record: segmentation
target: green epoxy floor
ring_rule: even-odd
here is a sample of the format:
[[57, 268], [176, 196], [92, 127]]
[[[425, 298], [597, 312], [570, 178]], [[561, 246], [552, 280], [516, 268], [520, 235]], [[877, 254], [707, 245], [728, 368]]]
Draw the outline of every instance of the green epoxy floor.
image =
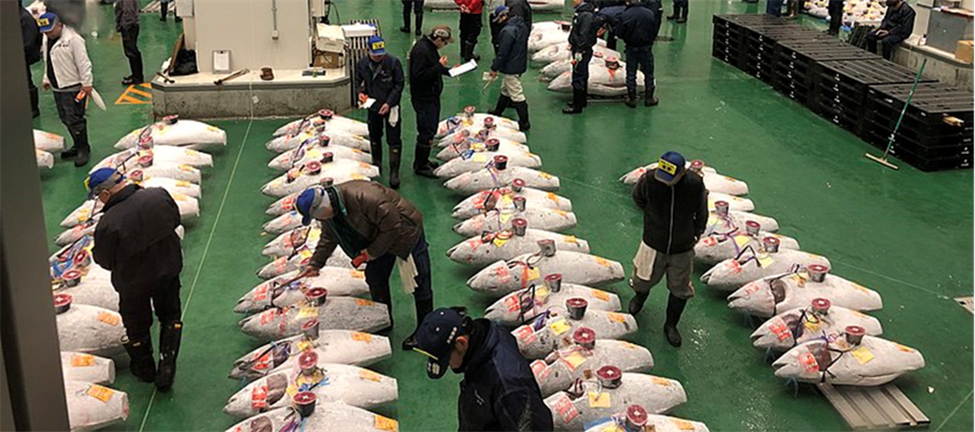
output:
[[[661, 32], [675, 40], [655, 46], [659, 107], [632, 110], [616, 102], [593, 102], [583, 116], [566, 117], [558, 113], [567, 98], [547, 91], [532, 69], [523, 78], [534, 124], [528, 142], [544, 160], [544, 170], [562, 177], [561, 195], [571, 198], [581, 226], [571, 232], [590, 241], [596, 254], [629, 264], [640, 237], [641, 217], [617, 177], [671, 149], [702, 158], [722, 172], [749, 182], [758, 213], [778, 218], [783, 233], [798, 238], [806, 250], [829, 256], [837, 273], [882, 292], [886, 308], [875, 314], [883, 323], [886, 337], [922, 350], [928, 367], [896, 382], [932, 420], [931, 430], [972, 431], [973, 317], [951, 299], [973, 293], [973, 179], [971, 171], [924, 174], [902, 163], [900, 172], [889, 171], [862, 157], [873, 148], [743, 73], [710, 57], [711, 14], [764, 11], [764, 5], [712, 1], [693, 3], [687, 26], [664, 25]], [[272, 156], [262, 146], [285, 120], [213, 121], [228, 132], [227, 148], [215, 152], [215, 167], [205, 174], [202, 217], [187, 227], [183, 281], [185, 333], [176, 386], [170, 394], [153, 394], [152, 388], [122, 371], [114, 387], [129, 392], [132, 415], [118, 430], [224, 430], [236, 421], [220, 412], [224, 403], [241, 385], [226, 378], [232, 361], [255, 346], [235, 325], [240, 317], [230, 312], [237, 298], [259, 282], [253, 272], [267, 262], [259, 250], [271, 237], [260, 233], [270, 199], [259, 194], [259, 186], [277, 175], [265, 166]], [[719, 296], [698, 284], [699, 295], [689, 306], [681, 325], [686, 343], [679, 351], [666, 344], [661, 331], [666, 290], [657, 288], [639, 319], [642, 329], [635, 341], [650, 348], [656, 360], [655, 374], [681, 380], [690, 400], [672, 414], [706, 422], [712, 430], [845, 430], [845, 422], [811, 386], [802, 386], [796, 398], [747, 340], [751, 331]], [[463, 283], [475, 270], [449, 262], [443, 252], [462, 239], [451, 231], [450, 209], [459, 199], [432, 181], [406, 174], [401, 192], [424, 211], [431, 250], [437, 306], [463, 304], [479, 312], [491, 301], [472, 294]], [[402, 430], [456, 430], [457, 375], [433, 382], [425, 377], [423, 357], [394, 350], [394, 357], [373, 369], [399, 379], [400, 399], [395, 409], [383, 413], [399, 418]], [[106, 101], [113, 102], [123, 90], [117, 81], [128, 72], [110, 7], [91, 5], [84, 30], [94, 65], [96, 84]], [[51, 240], [59, 231], [58, 222], [82, 200], [84, 170], [60, 161], [53, 171], [42, 173], [46, 222]], [[128, 105], [90, 114], [89, 129], [96, 161], [113, 152], [111, 147], [122, 134], [151, 121], [149, 105]], [[398, 31], [400, 2], [392, 0], [344, 0], [337, 2], [343, 19], [379, 17], [391, 52], [404, 58], [412, 39]], [[497, 88], [482, 93], [479, 72], [448, 82], [443, 102], [445, 116], [473, 103], [486, 110], [496, 97]], [[143, 16], [140, 44], [148, 71], [161, 63], [178, 33], [175, 24]], [[412, 301], [397, 291], [394, 301], [398, 326], [392, 334], [395, 349], [414, 323]], [[36, 128], [67, 134], [58, 120], [50, 94], [42, 93], [42, 117], [33, 122]], [[426, 25], [457, 23], [455, 13], [427, 13]], [[415, 131], [412, 109], [404, 109], [404, 141], [412, 143]], [[628, 301], [631, 292], [621, 284], [610, 288]], [[489, 50], [486, 28], [478, 51], [484, 56]], [[455, 62], [458, 49], [453, 45], [445, 52]], [[554, 15], [536, 14], [536, 21], [553, 19]], [[34, 65], [34, 76], [39, 82], [41, 65]]]

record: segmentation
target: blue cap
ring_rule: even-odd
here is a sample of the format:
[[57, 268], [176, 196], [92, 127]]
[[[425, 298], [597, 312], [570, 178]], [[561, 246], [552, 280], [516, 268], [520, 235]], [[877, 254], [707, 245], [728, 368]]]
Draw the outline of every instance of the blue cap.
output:
[[438, 379], [443, 376], [449, 366], [449, 362], [454, 343], [458, 337], [465, 334], [463, 326], [464, 314], [459, 310], [452, 308], [439, 308], [428, 314], [418, 327], [415, 334], [417, 346], [414, 350], [428, 357], [427, 371], [429, 378]]
[[655, 178], [660, 181], [671, 185], [684, 171], [686, 162], [684, 156], [678, 152], [668, 151], [661, 156], [658, 162], [658, 166], [655, 170]]
[[500, 17], [508, 12], [509, 12], [509, 7], [506, 6], [502, 4], [502, 5], [497, 6], [493, 11], [491, 20], [496, 23]]
[[58, 20], [58, 18], [56, 14], [49, 12], [40, 15], [37, 19], [37, 23], [39, 27], [39, 31], [43, 33], [51, 31]]
[[373, 35], [368, 40], [369, 52], [373, 55], [386, 55], [385, 43], [383, 39], [377, 35]]
[[319, 186], [315, 186], [307, 189], [300, 193], [295, 202], [295, 209], [302, 217], [302, 224], [306, 226], [310, 224], [314, 213], [320, 208], [330, 206], [330, 201], [324, 187]]
[[125, 179], [125, 176], [113, 168], [100, 168], [89, 174], [85, 181], [85, 186], [89, 193], [89, 199], [95, 196], [99, 193], [105, 190], [111, 189]]

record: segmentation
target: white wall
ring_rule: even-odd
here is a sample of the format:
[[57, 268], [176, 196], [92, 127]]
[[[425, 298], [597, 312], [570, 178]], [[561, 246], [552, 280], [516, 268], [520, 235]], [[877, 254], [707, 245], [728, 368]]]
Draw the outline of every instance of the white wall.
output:
[[276, 69], [303, 69], [309, 66], [311, 55], [310, 50], [308, 0], [277, 0], [278, 39], [272, 39], [273, 23], [272, 6], [275, 0], [195, 0], [194, 8], [195, 45], [200, 72], [213, 72], [212, 52], [216, 50], [231, 50], [231, 68], [235, 70], [247, 68], [253, 71], [265, 67]]

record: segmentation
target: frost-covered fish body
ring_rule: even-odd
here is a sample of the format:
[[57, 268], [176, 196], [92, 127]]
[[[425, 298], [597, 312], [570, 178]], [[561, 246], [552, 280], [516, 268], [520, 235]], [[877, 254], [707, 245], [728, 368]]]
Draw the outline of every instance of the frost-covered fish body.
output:
[[54, 165], [54, 157], [51, 153], [41, 150], [35, 150], [36, 163], [39, 168], [52, 169]]
[[[644, 430], [659, 432], [710, 432], [705, 423], [695, 421], [687, 420], [675, 417], [655, 414], [648, 414], [646, 417], [646, 423]], [[628, 432], [625, 425], [625, 420], [621, 414], [592, 422], [586, 425], [585, 432]]]
[[[328, 149], [333, 149], [337, 147], [349, 150], [357, 150], [361, 152], [369, 152], [371, 148], [367, 137], [340, 130], [329, 130], [326, 124], [308, 127], [296, 133], [276, 136], [265, 144], [267, 149], [277, 153], [282, 153], [298, 149], [303, 146], [318, 143], [326, 143]], [[338, 152], [344, 150], [340, 149], [335, 153], [338, 158]]]
[[230, 374], [231, 379], [254, 379], [262, 377], [281, 367], [294, 367], [300, 354], [307, 349], [314, 350], [321, 362], [343, 364], [364, 367], [374, 364], [391, 357], [391, 346], [388, 337], [346, 330], [320, 330], [317, 339], [301, 335], [278, 340], [261, 346], [235, 361]]
[[243, 332], [250, 336], [263, 341], [269, 341], [300, 334], [304, 324], [313, 318], [318, 319], [322, 330], [348, 330], [364, 332], [375, 332], [391, 326], [387, 305], [359, 298], [345, 297], [328, 297], [322, 305], [316, 306], [306, 303], [280, 308], [269, 309], [241, 320], [240, 324]]
[[61, 351], [60, 356], [63, 376], [65, 380], [86, 382], [98, 384], [110, 384], [114, 382], [115, 376], [115, 366], [113, 360], [84, 353], [65, 351]]
[[434, 138], [442, 138], [455, 132], [461, 128], [482, 125], [516, 131], [520, 130], [518, 122], [507, 118], [485, 113], [477, 113], [475, 106], [466, 106], [464, 111], [439, 122], [437, 132]]
[[601, 338], [608, 339], [621, 339], [633, 334], [639, 329], [635, 318], [631, 315], [623, 313], [594, 310], [585, 310], [585, 315], [577, 319], [569, 315], [564, 308], [552, 308], [548, 313], [537, 316], [534, 321], [519, 327], [512, 331], [521, 352], [529, 360], [544, 358], [556, 350], [572, 347], [574, 343], [573, 335], [576, 330], [583, 327], [590, 329]]
[[508, 210], [493, 210], [472, 217], [454, 225], [453, 229], [456, 233], [467, 236], [473, 236], [488, 231], [499, 231], [506, 228], [516, 219], [522, 219], [526, 221], [527, 225], [536, 229], [554, 232], [564, 232], [577, 226], [577, 219], [574, 213], [561, 210], [541, 207], [527, 207], [527, 201], [523, 210], [516, 208]]
[[379, 175], [379, 168], [367, 163], [341, 159], [332, 159], [330, 154], [326, 154], [321, 161], [313, 161], [294, 167], [284, 174], [265, 184], [262, 188], [262, 193], [274, 197], [283, 197], [290, 194], [297, 193], [307, 188], [330, 180], [334, 185], [351, 180], [360, 179], [366, 180]]
[[226, 132], [214, 126], [194, 120], [181, 120], [174, 116], [167, 116], [160, 121], [142, 128], [138, 128], [123, 137], [115, 144], [115, 148], [121, 150], [137, 147], [147, 136], [155, 145], [165, 145], [187, 147], [194, 149], [205, 148], [211, 146], [226, 146]]
[[64, 137], [56, 134], [35, 129], [33, 131], [33, 137], [35, 149], [55, 154], [59, 154], [65, 150]]
[[129, 405], [127, 393], [88, 382], [80, 381], [64, 380], [64, 388], [67, 404], [69, 424], [72, 432], [79, 431], [89, 431], [101, 429], [126, 420], [129, 414]]
[[227, 432], [255, 432], [284, 431], [301, 424], [307, 431], [326, 432], [398, 432], [398, 424], [395, 420], [340, 402], [317, 401], [313, 413], [308, 417], [302, 420], [294, 409], [290, 407], [274, 409], [246, 419], [225, 431]]
[[504, 230], [482, 233], [459, 243], [448, 250], [446, 255], [453, 261], [474, 266], [485, 266], [500, 260], [511, 259], [538, 249], [537, 242], [544, 239], [549, 239], [555, 242], [557, 247], [562, 250], [589, 253], [589, 243], [585, 240], [579, 239], [574, 236], [560, 234], [542, 230], [526, 229], [523, 236], [512, 230]]
[[687, 398], [682, 385], [677, 381], [655, 376], [637, 373], [622, 373], [620, 384], [615, 388], [609, 388], [593, 378], [572, 389], [557, 393], [545, 399], [545, 403], [551, 409], [556, 430], [583, 430], [585, 425], [621, 411], [631, 405], [642, 405], [648, 413], [663, 414], [686, 402]]
[[[883, 308], [883, 302], [879, 293], [853, 282], [832, 274], [824, 274], [820, 281], [815, 280], [813, 275], [807, 267], [798, 272], [781, 273], [750, 282], [730, 295], [728, 299], [730, 308], [759, 317], [771, 317], [779, 313], [808, 305], [817, 298], [829, 299], [832, 305], [863, 312], [879, 310]], [[814, 273], [824, 273], [828, 271], [828, 267], [814, 267]]]
[[624, 280], [623, 266], [618, 262], [612, 261], [593, 255], [567, 251], [558, 251], [552, 256], [544, 256], [536, 254], [525, 254], [507, 261], [499, 261], [483, 269], [468, 280], [468, 285], [476, 291], [491, 295], [502, 296], [527, 287], [534, 283], [541, 283], [545, 276], [556, 273], [561, 274], [564, 282], [592, 286], [602, 286]]
[[268, 167], [280, 171], [285, 171], [297, 165], [301, 165], [316, 160], [321, 160], [326, 152], [330, 152], [338, 159], [345, 159], [368, 163], [372, 163], [372, 156], [367, 152], [353, 148], [336, 145], [321, 146], [315, 145], [314, 146], [302, 147], [286, 151], [277, 156], [268, 163]]
[[531, 150], [529, 145], [507, 139], [499, 138], [491, 138], [483, 139], [471, 136], [467, 129], [460, 134], [453, 134], [458, 140], [452, 142], [445, 146], [436, 156], [440, 161], [449, 161], [467, 154], [471, 154], [481, 152], [496, 151], [501, 154], [510, 156], [513, 155], [531, 155]]
[[[783, 249], [773, 252], [769, 252], [761, 250], [757, 251], [749, 249], [745, 251], [738, 257], [720, 262], [704, 273], [700, 279], [710, 287], [724, 291], [733, 291], [752, 281], [770, 276], [788, 272], [795, 268], [801, 268], [813, 265], [830, 266], [829, 260], [822, 256], [800, 251]], [[763, 239], [763, 243], [767, 242], [770, 238]]]
[[490, 189], [511, 186], [514, 179], [521, 179], [527, 187], [551, 192], [558, 191], [560, 187], [560, 179], [546, 172], [518, 166], [510, 166], [500, 169], [495, 166], [471, 172], [466, 172], [445, 182], [443, 186], [450, 190], [467, 195]]
[[625, 372], [648, 372], [655, 365], [649, 349], [624, 341], [605, 339], [596, 339], [592, 348], [584, 348], [578, 345], [553, 352], [544, 359], [535, 360], [531, 365], [535, 378], [539, 385], [542, 395], [546, 397], [569, 388], [579, 379], [594, 375], [596, 371], [605, 366], [614, 366]]
[[859, 343], [850, 343], [844, 336], [833, 340], [818, 339], [798, 345], [779, 357], [773, 364], [776, 376], [783, 379], [794, 379], [800, 382], [819, 383], [824, 382], [836, 385], [869, 386], [878, 386], [888, 383], [906, 373], [923, 368], [926, 362], [920, 352], [912, 348], [881, 338], [863, 335]]
[[566, 300], [573, 298], [581, 298], [587, 301], [589, 310], [599, 310], [613, 312], [621, 310], [621, 303], [619, 298], [616, 294], [601, 290], [580, 285], [565, 283], [559, 283], [558, 291], [552, 291], [552, 284], [538, 285], [514, 292], [501, 298], [487, 308], [484, 317], [509, 327], [519, 326], [534, 319], [552, 308], [560, 308], [564, 306]]
[[484, 168], [493, 160], [495, 156], [501, 155], [506, 157], [509, 166], [516, 166], [528, 168], [539, 168], [542, 164], [541, 158], [537, 155], [529, 153], [517, 152], [512, 152], [486, 151], [484, 152], [475, 152], [452, 159], [442, 164], [434, 170], [434, 174], [442, 178], [451, 178], [464, 173], [476, 171]]
[[[80, 304], [70, 304], [69, 309], [56, 315], [60, 350], [71, 351], [109, 357], [120, 354], [122, 350], [122, 340], [125, 332], [121, 317], [118, 313], [102, 308]], [[65, 298], [56, 296], [56, 304], [59, 298]]]
[[[257, 275], [263, 279], [269, 279], [277, 277], [289, 272], [297, 270], [303, 267], [309, 263], [314, 253], [314, 249], [310, 244], [305, 244], [296, 250], [295, 254], [277, 258], [257, 271]], [[352, 268], [351, 259], [343, 252], [341, 248], [336, 248], [332, 254], [326, 261], [325, 266], [333, 267]]]
[[797, 345], [819, 338], [834, 339], [841, 337], [846, 328], [851, 325], [858, 326], [864, 329], [866, 335], [879, 336], [883, 332], [881, 323], [875, 318], [857, 311], [837, 306], [832, 306], [826, 299], [816, 299], [811, 306], [794, 309], [778, 314], [759, 326], [750, 337], [755, 348], [768, 349], [781, 352], [786, 351]]
[[536, 207], [556, 209], [564, 211], [572, 211], [572, 204], [569, 199], [559, 196], [554, 193], [516, 185], [521, 182], [515, 181], [515, 187], [504, 187], [491, 189], [478, 192], [463, 200], [454, 207], [452, 217], [456, 219], [466, 220], [491, 209], [509, 210], [515, 208], [514, 197], [525, 197], [526, 207]]
[[235, 313], [256, 313], [272, 307], [283, 307], [297, 304], [306, 299], [306, 292], [313, 288], [325, 288], [329, 296], [350, 297], [362, 297], [369, 293], [363, 271], [352, 269], [326, 266], [320, 269], [319, 276], [297, 280], [287, 285], [282, 285], [298, 275], [299, 270], [292, 271], [257, 285], [240, 299], [234, 309]]
[[337, 130], [364, 137], [369, 135], [367, 123], [355, 120], [335, 114], [332, 110], [326, 109], [322, 109], [315, 113], [298, 120], [292, 121], [279, 128], [274, 132], [274, 136], [279, 136], [287, 134], [293, 134], [307, 127], [324, 124], [327, 130]]

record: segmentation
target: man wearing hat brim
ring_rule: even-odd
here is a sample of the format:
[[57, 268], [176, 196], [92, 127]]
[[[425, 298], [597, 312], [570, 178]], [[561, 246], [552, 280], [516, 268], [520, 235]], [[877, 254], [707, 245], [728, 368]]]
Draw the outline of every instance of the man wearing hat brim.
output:
[[[404, 291], [414, 297], [417, 323], [434, 308], [429, 254], [423, 228], [423, 217], [417, 208], [394, 191], [378, 183], [362, 180], [355, 180], [331, 186], [317, 186], [306, 189], [296, 199], [295, 208], [302, 217], [302, 224], [309, 225], [314, 219], [321, 223], [321, 234], [315, 252], [298, 277], [315, 277], [338, 246], [352, 259], [355, 268], [365, 264], [365, 276], [372, 300], [388, 305], [391, 327], [393, 320], [391, 296], [389, 281], [394, 265], [398, 266]], [[415, 346], [415, 332], [403, 341], [403, 350], [410, 350]]]
[[561, 111], [565, 114], [580, 114], [587, 105], [588, 84], [589, 76], [589, 64], [593, 55], [593, 47], [596, 43], [599, 27], [595, 17], [595, 7], [588, 0], [571, 0], [575, 9], [568, 41], [572, 55], [572, 78], [573, 100]]
[[461, 57], [465, 62], [471, 60], [480, 61], [480, 56], [475, 53], [476, 46], [482, 27], [482, 16], [484, 4], [484, 0], [453, 0], [459, 6], [460, 12], [460, 20], [459, 24], [461, 51]]
[[427, 357], [427, 375], [433, 379], [440, 379], [449, 367], [454, 373], [464, 373], [458, 404], [458, 431], [552, 431], [554, 427], [552, 413], [545, 403], [532, 370], [527, 361], [518, 349], [517, 343], [509, 331], [486, 319], [471, 319], [462, 307], [437, 309], [425, 317], [417, 330], [417, 346], [415, 350]]
[[42, 87], [45, 91], [52, 90], [59, 117], [71, 135], [73, 142], [73, 147], [61, 153], [62, 158], [76, 157], [75, 166], [84, 166], [88, 162], [90, 150], [87, 132], [86, 109], [87, 99], [93, 90], [92, 66], [88, 56], [84, 39], [71, 28], [64, 25], [55, 14], [48, 12], [37, 18], [39, 29], [44, 36], [42, 44], [42, 54], [44, 58], [44, 75]]
[[438, 51], [454, 41], [449, 26], [436, 26], [431, 29], [430, 33], [415, 43], [408, 56], [411, 103], [416, 115], [417, 137], [413, 166], [415, 174], [429, 178], [438, 178], [433, 171], [439, 165], [429, 159], [440, 119], [441, 97], [443, 90], [443, 76], [449, 74], [446, 57], [440, 55]]
[[511, 16], [507, 6], [499, 5], [492, 15], [494, 21], [504, 25], [498, 37], [498, 46], [496, 56], [491, 66], [491, 77], [495, 77], [500, 73], [502, 77], [500, 94], [494, 110], [489, 113], [500, 117], [508, 107], [514, 108], [518, 115], [519, 130], [524, 131], [530, 130], [529, 110], [522, 86], [520, 76], [527, 70], [528, 56], [528, 41], [530, 30], [521, 16]]
[[644, 213], [644, 226], [643, 237], [634, 260], [634, 273], [630, 281], [636, 296], [629, 302], [629, 312], [635, 316], [641, 311], [651, 288], [657, 284], [666, 276], [669, 294], [664, 331], [666, 338], [672, 346], [679, 347], [682, 342], [677, 325], [688, 300], [695, 295], [691, 278], [694, 256], [694, 246], [705, 231], [709, 214], [707, 204], [708, 192], [700, 175], [686, 170], [686, 161], [680, 153], [669, 151], [662, 155], [655, 169], [649, 170], [641, 177], [632, 192], [633, 201]]
[[[157, 388], [163, 391], [169, 390], [173, 384], [182, 331], [179, 276], [182, 269], [182, 256], [180, 240], [175, 230], [180, 224], [180, 213], [176, 203], [166, 190], [159, 188], [144, 188], [126, 182], [125, 176], [111, 168], [101, 168], [91, 173], [85, 182], [90, 195], [102, 203], [102, 215], [95, 229], [92, 259], [100, 266], [111, 272], [112, 285], [119, 294], [119, 311], [127, 334], [123, 345], [131, 359], [129, 370], [139, 379], [148, 382], [154, 381]], [[153, 310], [160, 323], [159, 362], [157, 369], [153, 355], [150, 330]]]
[[370, 51], [367, 58], [360, 59], [356, 66], [356, 78], [360, 101], [364, 102], [370, 98], [376, 100], [368, 110], [368, 124], [373, 164], [382, 169], [383, 150], [382, 143], [384, 126], [386, 131], [386, 137], [390, 152], [389, 186], [396, 190], [400, 184], [399, 172], [402, 146], [401, 133], [401, 118], [400, 101], [405, 82], [403, 68], [399, 59], [387, 52], [385, 42], [380, 36], [371, 36], [368, 41]]

